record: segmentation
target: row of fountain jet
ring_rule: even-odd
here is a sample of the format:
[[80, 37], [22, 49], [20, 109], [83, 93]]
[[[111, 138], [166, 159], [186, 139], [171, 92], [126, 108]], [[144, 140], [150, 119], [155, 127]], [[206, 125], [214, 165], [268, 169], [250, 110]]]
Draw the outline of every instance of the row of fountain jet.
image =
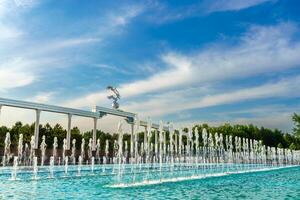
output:
[[[182, 130], [177, 134], [174, 130], [172, 124], [170, 124], [168, 134], [164, 131], [162, 122], [160, 123], [159, 130], [153, 133], [151, 130], [151, 122], [148, 123], [147, 130], [144, 134], [144, 142], [140, 142], [138, 131], [139, 124], [136, 121], [129, 148], [128, 142], [123, 139], [124, 132], [121, 121], [118, 125], [118, 140], [113, 141], [113, 152], [109, 152], [109, 141], [105, 140], [104, 155], [100, 151], [101, 147], [100, 139], [97, 140], [95, 153], [93, 152], [92, 143], [92, 139], [89, 139], [87, 151], [88, 156], [86, 158], [85, 140], [82, 138], [80, 155], [76, 156], [76, 140], [72, 139], [72, 146], [70, 158], [67, 154], [67, 143], [65, 138], [63, 144], [62, 155], [58, 155], [58, 142], [56, 136], [54, 139], [52, 153], [49, 160], [49, 167], [50, 177], [53, 177], [53, 173], [54, 166], [64, 165], [66, 173], [68, 170], [68, 165], [77, 165], [79, 174], [81, 168], [84, 163], [91, 165], [91, 169], [94, 170], [95, 163], [105, 165], [113, 164], [118, 166], [118, 177], [121, 178], [126, 171], [126, 163], [128, 166], [139, 166], [140, 171], [146, 165], [148, 170], [158, 167], [162, 173], [164, 166], [171, 166], [172, 170], [178, 166], [186, 168], [203, 164], [229, 164], [274, 166], [299, 165], [300, 161], [300, 151], [265, 146], [261, 141], [229, 135], [207, 133], [207, 129], [202, 129], [201, 133], [196, 126], [194, 130], [194, 134], [190, 128], [187, 133]], [[9, 166], [13, 160], [12, 180], [16, 178], [18, 166], [32, 166], [34, 177], [37, 177], [38, 165], [38, 160], [41, 166], [45, 166], [47, 144], [43, 135], [39, 148], [39, 159], [34, 148], [35, 141], [32, 135], [30, 145], [23, 142], [23, 135], [19, 134], [18, 153], [14, 156], [11, 152], [11, 145], [10, 134], [6, 133], [4, 152], [2, 162], [2, 166]], [[154, 144], [150, 141], [154, 136]], [[131, 167], [131, 172], [135, 170]], [[113, 166], [112, 172], [115, 171]], [[200, 145], [200, 138], [202, 142]]]
[[[169, 137], [167, 141], [167, 134], [162, 129], [162, 122], [159, 131], [154, 133], [154, 143], [150, 142], [153, 134], [149, 128], [145, 134], [146, 141], [139, 143], [138, 134], [133, 135], [133, 141], [130, 145], [130, 152], [128, 148], [128, 142], [123, 140], [123, 132], [121, 121], [118, 126], [118, 140], [114, 142], [113, 152], [109, 153], [109, 140], [105, 141], [105, 155], [100, 158], [100, 139], [97, 140], [96, 146], [96, 150], [94, 154], [98, 163], [115, 163], [116, 160], [127, 163], [136, 163], [139, 158], [145, 163], [162, 161], [163, 162], [170, 158], [172, 162], [176, 159], [182, 161], [188, 159], [189, 156], [201, 158], [203, 162], [244, 162], [242, 163], [258, 162], [258, 159], [264, 159], [265, 162], [276, 162], [281, 163], [288, 162], [291, 164], [298, 161], [299, 152], [287, 149], [271, 147], [266, 147], [262, 142], [251, 139], [236, 137], [229, 135], [207, 133], [204, 128], [201, 135], [196, 127], [193, 134], [191, 129], [186, 133], [181, 130], [176, 135], [174, 129], [170, 125]], [[30, 146], [27, 143], [23, 144], [23, 135], [19, 134], [18, 151], [17, 156], [19, 165], [32, 165], [36, 152], [34, 148], [35, 140], [34, 136], [31, 137]], [[56, 164], [64, 163], [67, 156], [67, 142], [65, 138], [63, 141], [63, 148], [61, 157], [57, 155], [58, 142], [56, 137], [54, 137], [52, 153], [52, 156]], [[5, 142], [4, 153], [2, 161], [3, 166], [9, 165], [12, 159], [10, 133], [8, 132], [5, 138]], [[86, 160], [85, 140], [82, 138], [80, 155], [82, 160], [91, 161], [93, 155], [92, 140], [90, 137], [87, 152], [88, 155]], [[42, 136], [42, 140], [40, 146], [40, 165], [43, 166], [46, 159], [46, 151], [47, 145], [45, 141], [45, 136]], [[73, 139], [70, 159], [70, 163], [76, 164], [76, 140]], [[202, 137], [202, 144], [200, 147], [199, 136]], [[186, 136], [186, 142], [183, 144], [183, 136]]]
[[[23, 143], [23, 134], [20, 134], [19, 137], [17, 151], [17, 156], [14, 156], [11, 152], [11, 144], [10, 133], [7, 131], [4, 143], [5, 144], [4, 149], [4, 153], [2, 159], [2, 166], [8, 166], [13, 158], [16, 157], [18, 158], [18, 165], [22, 165], [27, 166], [32, 165], [33, 161], [36, 156], [36, 152], [34, 148], [35, 140], [34, 136], [31, 137], [30, 145]], [[65, 138], [63, 141], [63, 146], [62, 155], [58, 157], [58, 142], [57, 137], [54, 137], [52, 153], [51, 157], [52, 156], [54, 160], [59, 166], [61, 162], [64, 162], [67, 156], [67, 141]], [[46, 145], [45, 135], [43, 135], [41, 143], [39, 148], [40, 154], [40, 166], [44, 166], [46, 158], [47, 158], [46, 153], [47, 143]], [[76, 139], [73, 139], [72, 143], [71, 156], [70, 156], [72, 164], [76, 164]], [[86, 156], [85, 143], [85, 139], [82, 139], [81, 146], [81, 151], [80, 155], [84, 161]], [[92, 150], [92, 138], [90, 138], [88, 145], [88, 161], [92, 158], [93, 151]], [[98, 138], [96, 148], [96, 157], [100, 159], [100, 140]]]

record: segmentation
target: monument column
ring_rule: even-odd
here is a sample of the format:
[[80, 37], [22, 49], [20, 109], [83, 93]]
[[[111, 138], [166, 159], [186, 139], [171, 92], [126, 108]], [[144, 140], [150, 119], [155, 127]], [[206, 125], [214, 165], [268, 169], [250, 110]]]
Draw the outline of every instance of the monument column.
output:
[[133, 157], [134, 151], [134, 124], [135, 123], [131, 124], [131, 131], [130, 146], [130, 156]]
[[39, 132], [40, 116], [41, 110], [38, 110], [37, 108], [36, 112], [36, 116], [35, 127], [34, 136], [35, 140], [35, 144], [34, 149], [38, 149], [39, 139]]
[[68, 124], [67, 135], [66, 140], [67, 138], [67, 150], [71, 150], [70, 149], [71, 144], [70, 146], [71, 143], [71, 126], [72, 114], [68, 114]]
[[147, 151], [147, 133], [148, 129], [147, 131], [147, 125], [145, 126], [144, 137], [144, 149], [146, 153]]
[[96, 149], [96, 142], [97, 138], [96, 140], [97, 128], [97, 119], [95, 116], [94, 120], [93, 135], [92, 150], [95, 151]]

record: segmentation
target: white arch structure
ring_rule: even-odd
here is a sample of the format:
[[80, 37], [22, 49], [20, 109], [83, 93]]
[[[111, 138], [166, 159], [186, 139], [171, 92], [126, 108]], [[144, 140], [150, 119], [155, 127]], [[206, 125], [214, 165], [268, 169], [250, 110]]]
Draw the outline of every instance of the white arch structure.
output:
[[[2, 98], [0, 98], [0, 116], [1, 114], [1, 109], [3, 106], [14, 107], [25, 109], [35, 110], [36, 112], [35, 129], [34, 133], [35, 139], [35, 144], [34, 148], [38, 150], [39, 138], [39, 130], [40, 118], [41, 112], [50, 112], [64, 114], [68, 115], [68, 119], [67, 136], [66, 135], [67, 143], [67, 150], [71, 149], [70, 148], [71, 138], [71, 134], [72, 116], [78, 116], [85, 117], [93, 119], [94, 124], [93, 129], [93, 139], [92, 137], [93, 145], [93, 150], [95, 150], [96, 142], [97, 120], [107, 115], [112, 115], [117, 116], [124, 117], [128, 123], [132, 125], [131, 132], [131, 138], [133, 138], [133, 130], [134, 120], [136, 116], [136, 113], [127, 112], [115, 109], [108, 108], [97, 106], [91, 111], [70, 108], [52, 105], [43, 104], [31, 102], [17, 100]], [[145, 126], [145, 134], [147, 134], [147, 122], [140, 121], [140, 126]], [[153, 123], [151, 128], [155, 129], [159, 129], [159, 125]], [[164, 130], [167, 131], [169, 130], [169, 126], [164, 126]]]

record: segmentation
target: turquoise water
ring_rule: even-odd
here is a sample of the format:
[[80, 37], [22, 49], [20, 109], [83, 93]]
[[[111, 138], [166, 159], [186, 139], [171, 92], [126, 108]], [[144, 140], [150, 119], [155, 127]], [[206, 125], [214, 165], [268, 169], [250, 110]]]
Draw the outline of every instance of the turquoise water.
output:
[[112, 188], [106, 187], [116, 180], [114, 176], [100, 176], [100, 175], [63, 178], [55, 179], [42, 179], [35, 181], [31, 180], [9, 181], [5, 178], [0, 179], [0, 199], [43, 199], [47, 200], [52, 199], [133, 199], [300, 199], [300, 167], [288, 168], [270, 171], [240, 174], [232, 174], [227, 176], [213, 177], [203, 179], [174, 182], [137, 187], [121, 188]]

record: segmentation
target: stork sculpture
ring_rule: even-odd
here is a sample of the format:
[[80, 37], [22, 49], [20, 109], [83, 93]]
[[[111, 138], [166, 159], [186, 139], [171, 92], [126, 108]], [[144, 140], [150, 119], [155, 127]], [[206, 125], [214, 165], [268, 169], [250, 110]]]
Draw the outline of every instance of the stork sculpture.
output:
[[118, 92], [117, 88], [116, 88], [112, 86], [107, 86], [107, 90], [111, 91], [112, 93], [111, 95], [107, 96], [108, 99], [112, 99], [113, 101], [112, 106], [114, 109], [118, 109], [119, 107], [118, 99], [119, 101], [121, 97], [119, 92]]

